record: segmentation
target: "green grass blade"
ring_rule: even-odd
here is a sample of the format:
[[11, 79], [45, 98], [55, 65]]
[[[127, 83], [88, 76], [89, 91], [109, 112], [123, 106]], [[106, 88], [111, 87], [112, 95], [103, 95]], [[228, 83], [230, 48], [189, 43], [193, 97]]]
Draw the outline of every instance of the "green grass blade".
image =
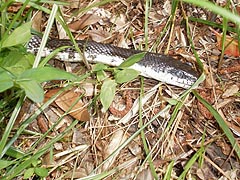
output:
[[[193, 84], [191, 88], [187, 89], [183, 94], [182, 92], [181, 96], [177, 99], [174, 100], [177, 101], [176, 105], [169, 121], [167, 126], [164, 131], [161, 135], [154, 147], [152, 147], [151, 151], [152, 153], [157, 146], [158, 142], [162, 141], [163, 137], [168, 133], [178, 113], [181, 109], [183, 105], [183, 103], [188, 94], [195, 88], [205, 79], [205, 75], [203, 74], [202, 74], [197, 81]], [[162, 110], [164, 112], [166, 110], [170, 109], [172, 106], [173, 105], [169, 104]], [[147, 124], [150, 122], [151, 122], [161, 114], [161, 111], [160, 112], [150, 120]], [[148, 158], [149, 155], [150, 157], [150, 152], [146, 157], [143, 163], [142, 164], [146, 163], [145, 162]], [[146, 123], [144, 126], [145, 127]]]
[[[141, 132], [141, 137], [143, 145], [145, 152], [145, 153], [147, 156], [147, 161], [148, 161], [151, 172], [154, 178], [154, 179], [158, 179], [158, 175], [157, 174], [154, 166], [153, 161], [150, 150], [149, 150], [145, 135], [144, 130], [144, 128]], [[140, 129], [143, 125], [142, 114], [142, 106], [143, 108], [142, 100], [144, 93], [144, 84], [143, 77], [141, 77], [141, 85], [139, 101], [139, 123]]]
[[184, 180], [186, 175], [189, 170], [200, 156], [204, 153], [205, 149], [206, 148], [201, 147], [193, 156], [187, 163], [184, 168], [184, 170], [180, 176], [179, 176], [177, 180]]
[[144, 15], [145, 13], [144, 22], [144, 32], [145, 46], [145, 50], [148, 50], [148, 25], [149, 11], [151, 7], [152, 1], [150, 0], [146, 0], [145, 3], [145, 11]]
[[61, 47], [60, 47], [56, 49], [52, 52], [46, 57], [42, 60], [41, 61], [38, 67], [44, 67], [50, 59], [54, 58], [55, 55], [58, 55], [56, 54], [64, 50], [65, 49], [69, 48], [71, 46], [63, 46]]
[[23, 95], [21, 95], [20, 99], [19, 99], [17, 104], [16, 105], [14, 110], [9, 120], [4, 132], [2, 136], [2, 138], [0, 142], [0, 158], [2, 158], [5, 154], [8, 149], [7, 147], [6, 149], [6, 143], [9, 137], [10, 133], [12, 129], [16, 119], [19, 113], [22, 106], [23, 102], [25, 96]]
[[191, 48], [197, 61], [197, 63], [201, 71], [203, 72], [203, 64], [200, 59], [196, 50], [195, 49], [194, 43], [192, 39], [192, 36], [190, 32], [191, 32], [190, 29], [188, 21], [188, 18], [185, 14], [185, 17], [184, 17], [186, 21], [186, 25], [187, 35]]
[[193, 91], [193, 93], [197, 98], [211, 113], [214, 117], [221, 128], [227, 137], [235, 151], [239, 159], [240, 159], [240, 149], [239, 145], [233, 135], [231, 131], [223, 119], [217, 111], [218, 110], [216, 110], [204, 99], [195, 91]]
[[43, 37], [40, 47], [35, 60], [33, 66], [33, 68], [39, 67], [38, 66], [41, 59], [41, 55], [44, 48], [48, 39], [49, 34], [50, 32], [55, 18], [54, 18], [56, 15], [58, 8], [59, 7], [55, 4], [54, 4], [51, 12], [50, 15], [46, 29], [44, 34]]
[[[70, 87], [71, 86], [67, 86], [54, 95], [51, 99], [41, 106], [41, 108], [37, 109], [36, 112], [24, 121], [22, 123], [19, 127], [17, 131], [14, 135], [8, 142], [6, 145], [6, 141], [8, 141], [4, 137], [4, 140], [1, 140], [0, 148], [0, 157], [1, 159], [6, 152], [12, 145], [17, 139], [20, 135], [26, 128], [29, 124], [30, 123], [46, 108], [56, 99], [53, 99], [60, 95], [63, 91]], [[21, 104], [19, 104], [19, 110], [16, 107], [15, 109], [19, 111], [20, 110]], [[6, 128], [9, 129], [7, 132], [10, 133], [10, 128]], [[12, 121], [10, 120], [11, 123], [14, 123], [12, 119]], [[17, 113], [13, 113], [13, 115], [16, 114], [17, 116]], [[12, 117], [15, 118], [17, 117]], [[12, 124], [11, 125], [12, 127]]]
[[119, 146], [119, 148], [118, 148], [107, 158], [102, 162], [94, 169], [92, 173], [98, 172], [96, 171], [106, 162], [114, 155], [121, 150], [131, 142], [135, 138], [140, 134], [142, 130], [148, 126], [155, 120], [163, 113], [164, 113], [169, 110], [171, 106], [169, 105], [168, 105], [158, 113], [150, 120], [140, 128], [130, 137]]
[[20, 162], [19, 160], [19, 164], [10, 170], [6, 176], [1, 179], [4, 180], [10, 180], [17, 176], [17, 175], [21, 173], [27, 168], [35, 161], [36, 161], [51, 148], [52, 145], [64, 137], [68, 131], [72, 129], [78, 122], [76, 119], [71, 125], [66, 128], [66, 130], [54, 138], [49, 142], [48, 142], [46, 146], [44, 146], [36, 152], [34, 152], [34, 154], [28, 158], [26, 159], [22, 158], [23, 162]]
[[[196, 18], [191, 16], [187, 18], [190, 20], [188, 21], [191, 21], [201, 23], [211, 27], [222, 29], [223, 29], [223, 25], [221, 24], [219, 24], [215, 22], [211, 21], [198, 18]], [[227, 31], [232, 32], [236, 32], [238, 31], [234, 28], [227, 26]]]
[[240, 16], [232, 13], [231, 11], [227, 10], [226, 9], [212, 3], [212, 2], [203, 0], [199, 1], [193, 0], [183, 0], [184, 2], [191, 3], [195, 5], [199, 6], [203, 8], [205, 8], [211, 11], [228, 19], [232, 21], [233, 22], [238, 23], [236, 24], [240, 25]]
[[171, 178], [171, 174], [173, 169], [174, 163], [174, 161], [170, 161], [172, 162], [167, 166], [166, 174], [164, 176], [163, 180], [170, 180]]

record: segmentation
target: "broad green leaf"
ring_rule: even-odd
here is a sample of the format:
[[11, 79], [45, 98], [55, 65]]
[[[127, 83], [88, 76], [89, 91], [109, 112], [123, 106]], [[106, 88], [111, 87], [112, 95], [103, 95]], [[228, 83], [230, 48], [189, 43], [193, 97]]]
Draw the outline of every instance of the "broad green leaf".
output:
[[4, 40], [2, 44], [2, 48], [9, 47], [17, 45], [26, 43], [31, 37], [31, 31], [30, 33], [31, 26], [31, 22], [27, 22], [29, 23], [26, 23], [22, 25], [17, 28]]
[[23, 178], [25, 179], [29, 179], [32, 175], [33, 177], [34, 172], [34, 168], [31, 168], [27, 169], [24, 173], [24, 177]]
[[92, 71], [95, 72], [104, 70], [108, 68], [108, 66], [104, 64], [100, 63], [96, 63], [98, 64], [95, 64]]
[[124, 69], [120, 71], [115, 74], [115, 79], [117, 83], [123, 83], [128, 82], [136, 78], [141, 73], [133, 69]]
[[177, 99], [173, 98], [165, 98], [165, 99], [168, 103], [172, 105], [176, 105], [179, 101]]
[[14, 163], [14, 161], [11, 161], [0, 159], [0, 170], [4, 169], [5, 168]]
[[0, 62], [0, 66], [5, 68], [11, 72], [13, 74], [18, 75], [16, 74], [21, 74], [23, 72], [27, 69], [31, 68], [33, 63], [34, 58], [30, 54], [28, 55], [23, 54], [22, 52], [18, 51], [14, 50], [16, 51], [10, 51], [10, 53], [4, 57], [3, 56]]
[[97, 72], [96, 74], [97, 78], [98, 81], [104, 81], [102, 80], [106, 79], [106, 77], [107, 77], [105, 72], [102, 70], [98, 71]]
[[143, 59], [145, 55], [147, 52], [141, 52], [137, 54], [135, 54], [133, 55], [128, 58], [122, 63], [119, 65], [119, 68], [129, 67], [136, 63], [137, 62], [138, 62]]
[[2, 92], [12, 87], [13, 87], [14, 83], [13, 82], [13, 76], [7, 71], [0, 67], [0, 92]]
[[116, 90], [116, 85], [117, 85], [115, 81], [113, 80], [108, 79], [104, 81], [102, 86], [101, 89], [100, 96], [100, 100], [103, 106], [104, 111], [106, 111], [110, 106], [114, 98]]
[[36, 159], [32, 161], [32, 165], [33, 167], [37, 167], [39, 163], [39, 161], [40, 160]]
[[26, 154], [24, 153], [18, 149], [12, 146], [7, 150], [6, 155], [7, 155], [14, 158], [20, 158], [24, 156]]
[[42, 102], [44, 98], [44, 92], [42, 88], [39, 83], [34, 80], [22, 80], [24, 81], [19, 81], [15, 82], [25, 91], [26, 96], [30, 99], [35, 102]]
[[35, 168], [35, 172], [38, 176], [42, 177], [46, 177], [48, 174], [48, 170], [45, 168], [37, 167]]
[[18, 80], [34, 80], [40, 83], [43, 82], [53, 80], [61, 80], [65, 79], [70, 80], [75, 80], [79, 77], [77, 76], [62, 70], [56, 68], [48, 67], [41, 67], [39, 68], [35, 68], [27, 70], [21, 74], [18, 78]]

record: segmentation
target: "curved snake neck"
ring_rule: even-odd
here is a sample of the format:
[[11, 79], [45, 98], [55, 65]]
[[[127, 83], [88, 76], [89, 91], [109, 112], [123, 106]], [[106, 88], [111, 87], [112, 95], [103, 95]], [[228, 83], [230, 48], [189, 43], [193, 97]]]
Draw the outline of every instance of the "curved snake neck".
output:
[[[190, 65], [177, 60], [169, 56], [164, 55], [156, 53], [146, 52], [144, 58], [130, 67], [140, 72], [142, 76], [150, 78], [169, 84], [184, 88], [188, 88], [196, 81], [198, 77], [198, 73], [192, 69]], [[79, 48], [83, 54], [85, 59], [91, 63], [103, 63], [112, 66], [118, 66], [125, 60], [132, 55], [137, 54], [144, 51], [122, 48], [118, 47], [108, 44], [104, 44], [91, 41], [87, 41], [77, 40]], [[45, 48], [41, 55], [42, 57], [46, 57], [48, 55], [54, 50], [60, 47], [65, 46], [69, 46], [71, 47], [59, 52], [56, 56], [56, 58], [63, 61], [77, 62], [82, 61], [83, 56], [76, 52], [74, 48], [73, 44], [70, 40], [62, 39], [50, 39], [47, 43]], [[32, 36], [32, 37], [27, 46], [28, 51], [36, 54], [39, 49], [42, 39], [38, 36]]]

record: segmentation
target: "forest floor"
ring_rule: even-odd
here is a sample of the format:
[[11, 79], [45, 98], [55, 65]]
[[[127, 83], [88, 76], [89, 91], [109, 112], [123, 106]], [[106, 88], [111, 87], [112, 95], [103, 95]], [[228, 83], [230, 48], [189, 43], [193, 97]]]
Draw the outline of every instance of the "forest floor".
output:
[[[112, 44], [121, 47], [144, 50], [165, 54], [192, 65], [194, 70], [205, 74], [205, 79], [195, 90], [182, 97], [184, 89], [162, 83], [151, 79], [139, 77], [126, 83], [116, 84], [116, 91], [114, 100], [108, 110], [102, 109], [102, 102], [111, 96], [111, 87], [103, 94], [102, 101], [99, 95], [102, 89], [102, 76], [109, 79], [114, 80], [112, 70], [100, 71], [78, 83], [66, 91], [38, 116], [27, 128], [31, 133], [23, 133], [13, 145], [26, 152], [47, 132], [46, 136], [36, 145], [36, 150], [47, 145], [50, 140], [62, 133], [77, 119], [78, 123], [65, 134], [60, 141], [56, 142], [51, 149], [41, 157], [41, 166], [50, 170], [47, 179], [75, 179], [79, 178], [94, 179], [135, 179], [139, 180], [159, 178], [181, 179], [237, 179], [240, 175], [240, 165], [238, 156], [222, 128], [227, 126], [230, 130], [238, 144], [240, 139], [240, 96], [239, 92], [240, 82], [240, 69], [239, 56], [230, 51], [225, 53], [220, 64], [221, 54], [221, 37], [222, 29], [198, 21], [199, 19], [208, 22], [222, 24], [223, 19], [209, 11], [186, 3], [179, 2], [173, 15], [171, 0], [154, 1], [150, 8], [146, 8], [146, 4], [138, 0], [127, 1], [123, 0], [104, 4], [105, 1], [96, 1], [98, 4], [89, 8], [93, 3], [82, 0], [71, 2], [69, 6], [60, 6], [61, 10], [70, 30], [76, 39], [82, 39]], [[66, 63], [55, 59], [48, 62], [54, 66], [79, 75], [83, 75], [90, 71], [81, 63]], [[49, 16], [41, 11], [34, 11], [32, 22], [35, 30], [40, 32], [44, 31]], [[64, 86], [66, 82], [53, 81], [44, 84], [45, 93], [45, 102]], [[16, 129], [26, 116], [37, 110], [38, 105], [26, 100], [15, 125]], [[56, 21], [49, 36], [61, 39], [67, 38], [67, 34]], [[207, 101], [225, 123], [223, 127], [216, 119], [216, 115], [208, 110], [199, 100], [198, 95]], [[74, 101], [78, 101], [73, 108], [75, 112], [65, 112]], [[235, 24], [229, 22], [229, 27], [236, 28]], [[90, 68], [93, 69], [97, 66], [90, 64]], [[194, 46], [195, 54], [191, 46], [191, 41]], [[228, 32], [229, 37], [235, 32]], [[201, 62], [203, 66], [199, 67]]]

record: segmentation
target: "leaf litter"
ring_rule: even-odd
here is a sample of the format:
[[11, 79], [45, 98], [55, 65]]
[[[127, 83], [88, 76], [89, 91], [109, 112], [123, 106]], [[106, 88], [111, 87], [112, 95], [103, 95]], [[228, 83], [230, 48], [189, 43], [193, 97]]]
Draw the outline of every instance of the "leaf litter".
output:
[[[144, 94], [140, 105], [139, 100], [140, 84], [138, 79], [122, 85], [116, 85], [117, 90], [122, 87], [131, 88], [134, 94], [138, 94], [138, 97], [132, 97], [133, 104], [129, 111], [119, 120], [109, 121], [111, 112], [107, 111], [109, 104], [107, 91], [102, 97], [106, 104], [103, 112], [101, 102], [97, 97], [101, 92], [101, 82], [98, 82], [92, 77], [85, 80], [90, 86], [85, 92], [77, 93], [73, 90], [68, 91], [56, 101], [49, 109], [44, 111], [44, 116], [30, 124], [28, 130], [40, 132], [47, 132], [72, 105], [74, 109], [80, 109], [75, 115], [70, 113], [62, 118], [59, 124], [48, 133], [50, 137], [62, 132], [75, 118], [82, 121], [62, 141], [55, 145], [53, 152], [54, 160], [50, 162], [48, 153], [43, 159], [44, 165], [50, 168], [48, 179], [67, 178], [81, 178], [115, 170], [107, 179], [130, 179], [147, 177], [153, 179], [148, 163], [143, 163], [146, 156], [140, 136], [136, 136], [127, 144], [119, 150], [120, 145], [125, 142], [139, 129], [139, 108], [142, 108], [143, 123], [146, 123], [165, 108], [171, 98], [175, 99], [181, 94], [182, 89], [167, 85], [148, 79], [144, 79]], [[169, 132], [159, 141], [167, 126], [174, 107], [159, 116], [148, 126], [143, 130], [146, 136], [147, 144], [150, 150], [158, 177], [162, 179], [170, 162], [174, 161], [172, 172], [172, 178], [179, 177], [186, 163], [202, 145], [201, 139], [205, 136], [204, 147], [205, 147], [204, 164], [200, 167], [196, 161], [189, 171], [186, 180], [195, 177], [201, 179], [211, 178], [220, 179], [232, 177], [236, 179], [239, 173], [239, 161], [228, 141], [209, 111], [190, 94], [184, 104]], [[64, 16], [76, 38], [83, 39], [91, 39], [95, 41], [127, 46], [131, 48], [142, 49], [146, 46], [144, 38], [144, 5], [140, 1], [134, 0], [130, 2], [125, 1], [110, 3], [95, 8], [84, 14], [80, 14], [74, 17], [69, 6], [63, 9]], [[215, 83], [206, 85], [207, 81], [200, 85], [199, 90], [200, 94], [215, 107], [228, 124], [238, 138], [240, 133], [239, 128], [239, 110], [240, 106], [239, 91], [239, 71], [229, 72], [230, 74], [217, 75], [217, 54], [219, 42], [206, 25], [198, 24], [190, 22], [192, 37], [208, 78], [212, 77]], [[163, 53], [169, 43], [167, 33], [158, 43], [159, 34], [165, 27], [170, 11], [169, 7], [170, 1], [158, 3], [154, 2], [150, 12], [148, 27], [148, 47], [153, 51]], [[181, 24], [176, 22], [175, 27], [176, 32], [170, 40], [170, 54], [178, 58], [184, 59], [194, 64], [195, 58], [189, 47], [185, 29]], [[37, 139], [26, 135], [21, 135], [14, 145], [19, 147], [26, 152]], [[205, 18], [209, 15], [200, 8], [190, 7], [195, 11], [190, 11], [189, 5], [185, 5], [177, 11], [177, 19], [182, 20], [181, 11], [186, 10], [189, 16], [195, 16], [198, 9]], [[26, 117], [38, 107], [27, 101], [28, 107], [23, 107], [20, 119]], [[231, 68], [230, 64], [234, 61], [233, 54], [229, 55], [224, 63], [223, 68]], [[74, 72], [84, 73], [84, 68], [78, 63], [73, 63]], [[53, 91], [51, 86], [63, 86], [59, 81], [55, 81], [50, 85], [45, 85], [46, 90]], [[85, 8], [92, 3], [83, 0], [76, 8]], [[38, 23], [44, 25], [41, 18], [37, 18]], [[54, 30], [53, 35], [58, 35], [58, 30]], [[111, 74], [107, 74], [108, 78], [112, 78]], [[44, 117], [44, 121], [36, 123]], [[47, 137], [42, 143], [47, 143]], [[218, 16], [216, 21], [221, 21]], [[42, 15], [45, 19], [48, 15]], [[75, 7], [76, 2], [71, 6]], [[64, 33], [59, 36], [64, 37]], [[115, 80], [110, 80], [113, 84]], [[75, 106], [71, 102], [76, 102]], [[82, 120], [82, 116], [87, 117]]]

